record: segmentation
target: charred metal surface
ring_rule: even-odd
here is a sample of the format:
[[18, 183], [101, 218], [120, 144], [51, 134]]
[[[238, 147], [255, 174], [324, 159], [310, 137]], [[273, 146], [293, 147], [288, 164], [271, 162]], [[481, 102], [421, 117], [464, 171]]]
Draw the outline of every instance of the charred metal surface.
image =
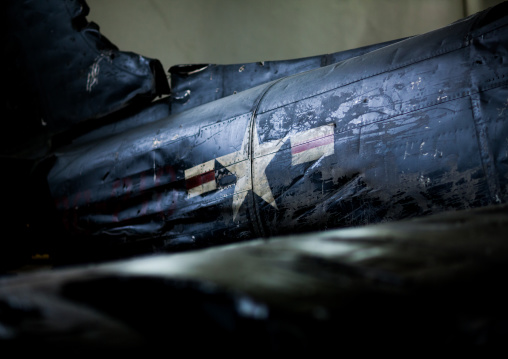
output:
[[160, 350], [202, 354], [217, 353], [295, 354], [329, 354], [331, 350], [377, 353], [381, 350], [406, 355], [417, 348], [419, 353], [452, 352], [456, 354], [496, 354], [506, 346], [508, 315], [504, 286], [507, 270], [508, 243], [506, 237], [508, 226], [508, 209], [506, 204], [471, 210], [456, 211], [417, 219], [294, 236], [281, 237], [176, 254], [156, 255], [98, 265], [55, 269], [0, 278], [0, 344], [4, 350], [15, 349], [17, 353], [63, 352], [96, 353], [111, 349], [116, 353], [160, 354]]
[[71, 238], [82, 239], [84, 246], [109, 243], [147, 245], [150, 249], [179, 250], [284, 234], [368, 224], [507, 202], [508, 196], [508, 126], [506, 106], [508, 97], [507, 8], [504, 4], [432, 32], [400, 41], [340, 62], [266, 83], [99, 141], [81, 141], [55, 153], [55, 162], [47, 177], [52, 197]]
[[181, 112], [202, 104], [219, 99], [280, 78], [325, 66], [368, 53], [403, 39], [399, 39], [340, 52], [310, 57], [279, 61], [263, 61], [252, 63], [227, 65], [207, 64], [174, 65], [169, 70], [171, 77], [171, 105], [173, 113]]

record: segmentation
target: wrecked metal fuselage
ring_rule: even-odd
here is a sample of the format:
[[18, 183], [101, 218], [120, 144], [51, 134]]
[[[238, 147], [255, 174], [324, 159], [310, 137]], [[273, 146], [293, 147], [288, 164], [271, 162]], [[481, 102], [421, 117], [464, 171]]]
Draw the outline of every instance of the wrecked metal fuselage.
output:
[[504, 3], [494, 11], [485, 11], [432, 32], [393, 43], [362, 55], [319, 68], [285, 77], [203, 104], [99, 141], [78, 141], [55, 153], [55, 161], [47, 177], [51, 194], [68, 233], [87, 243], [148, 243], [152, 247], [170, 249], [199, 247], [260, 237], [373, 223], [503, 202], [508, 199], [508, 121], [507, 54], [508, 18]]
[[2, 347], [37, 355], [42, 350], [61, 353], [114, 350], [115, 354], [158, 354], [168, 348], [169, 340], [172, 349], [206, 355], [213, 351], [236, 354], [248, 348], [250, 353], [328, 354], [337, 349], [373, 354], [383, 350], [405, 354], [416, 348], [433, 353], [445, 350], [464, 353], [498, 353], [506, 344], [508, 314], [506, 308], [507, 294], [502, 285], [506, 277], [508, 248], [506, 233], [508, 229], [508, 207], [504, 204], [375, 225], [280, 237], [181, 253], [147, 256], [97, 265], [58, 269], [0, 279], [0, 342]]

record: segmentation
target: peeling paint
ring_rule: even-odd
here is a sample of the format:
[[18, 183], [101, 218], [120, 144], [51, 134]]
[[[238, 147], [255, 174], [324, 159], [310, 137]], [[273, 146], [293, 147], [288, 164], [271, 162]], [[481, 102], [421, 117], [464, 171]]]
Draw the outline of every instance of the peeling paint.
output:
[[161, 142], [162, 141], [158, 140], [155, 136], [152, 143], [152, 148], [158, 148], [156, 147], [160, 146]]
[[419, 88], [419, 87], [422, 81], [421, 76], [420, 78], [419, 76], [417, 81], [412, 81], [411, 84], [411, 89], [415, 89], [415, 86], [418, 90]]
[[172, 93], [172, 96], [174, 100], [181, 102], [185, 100], [186, 101], [190, 100], [191, 90], [185, 90], [183, 94], [179, 95]]
[[157, 180], [156, 173], [157, 175], [156, 168], [156, 156], [154, 151], [153, 156], [153, 180], [155, 184]]
[[425, 144], [425, 141], [423, 141], [420, 145], [420, 149], [419, 147], [420, 153], [421, 155], [426, 156], [428, 155], [428, 152], [423, 153], [423, 149]]
[[508, 99], [504, 102], [503, 107], [499, 108], [497, 108], [498, 112], [498, 117], [499, 117], [503, 116], [505, 111], [508, 107]]
[[422, 186], [426, 187], [430, 185], [431, 184], [431, 180], [430, 177], [425, 177], [422, 173], [419, 178], [419, 182]]
[[443, 156], [443, 152], [438, 150], [436, 147], [435, 152], [433, 156], [434, 159], [439, 158], [441, 158]]
[[98, 56], [90, 67], [87, 77], [86, 91], [91, 92], [94, 87], [98, 85], [99, 81], [100, 68], [100, 64], [103, 60], [107, 60], [110, 63], [112, 63], [111, 56], [112, 58], [112, 51], [103, 52]]

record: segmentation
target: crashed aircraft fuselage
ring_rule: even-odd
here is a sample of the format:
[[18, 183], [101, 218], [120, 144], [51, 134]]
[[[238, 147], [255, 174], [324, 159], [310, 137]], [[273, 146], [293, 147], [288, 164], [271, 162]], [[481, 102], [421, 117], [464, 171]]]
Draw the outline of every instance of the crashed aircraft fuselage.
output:
[[99, 141], [77, 141], [55, 153], [56, 160], [47, 177], [51, 193], [68, 233], [80, 238], [117, 242], [151, 241], [161, 248], [198, 247], [253, 238], [372, 223], [505, 202], [508, 198], [508, 126], [507, 13], [484, 12], [429, 33], [409, 38], [334, 64], [274, 80], [220, 99], [203, 104]]

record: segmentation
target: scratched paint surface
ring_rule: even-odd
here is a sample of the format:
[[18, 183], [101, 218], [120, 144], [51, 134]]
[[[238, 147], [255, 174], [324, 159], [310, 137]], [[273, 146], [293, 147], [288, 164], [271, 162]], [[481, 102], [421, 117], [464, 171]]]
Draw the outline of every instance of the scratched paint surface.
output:
[[332, 64], [373, 51], [404, 39], [398, 39], [390, 41], [334, 53], [283, 61], [266, 61], [254, 63], [225, 65], [206, 64], [177, 65], [170, 68], [171, 78], [171, 88], [172, 92], [171, 103], [172, 112], [177, 113], [187, 110], [193, 107], [219, 99], [277, 79]]
[[[504, 64], [508, 58], [505, 39], [508, 35], [506, 15], [482, 29], [470, 29], [474, 19], [459, 22], [444, 29], [405, 40], [339, 63], [274, 81], [193, 108], [138, 129], [94, 143], [61, 150], [47, 180], [67, 228], [77, 236], [124, 241], [138, 239], [157, 240], [162, 248], [198, 247], [259, 237], [366, 224], [504, 202], [508, 200], [508, 72]], [[465, 41], [467, 34], [476, 36]]]

